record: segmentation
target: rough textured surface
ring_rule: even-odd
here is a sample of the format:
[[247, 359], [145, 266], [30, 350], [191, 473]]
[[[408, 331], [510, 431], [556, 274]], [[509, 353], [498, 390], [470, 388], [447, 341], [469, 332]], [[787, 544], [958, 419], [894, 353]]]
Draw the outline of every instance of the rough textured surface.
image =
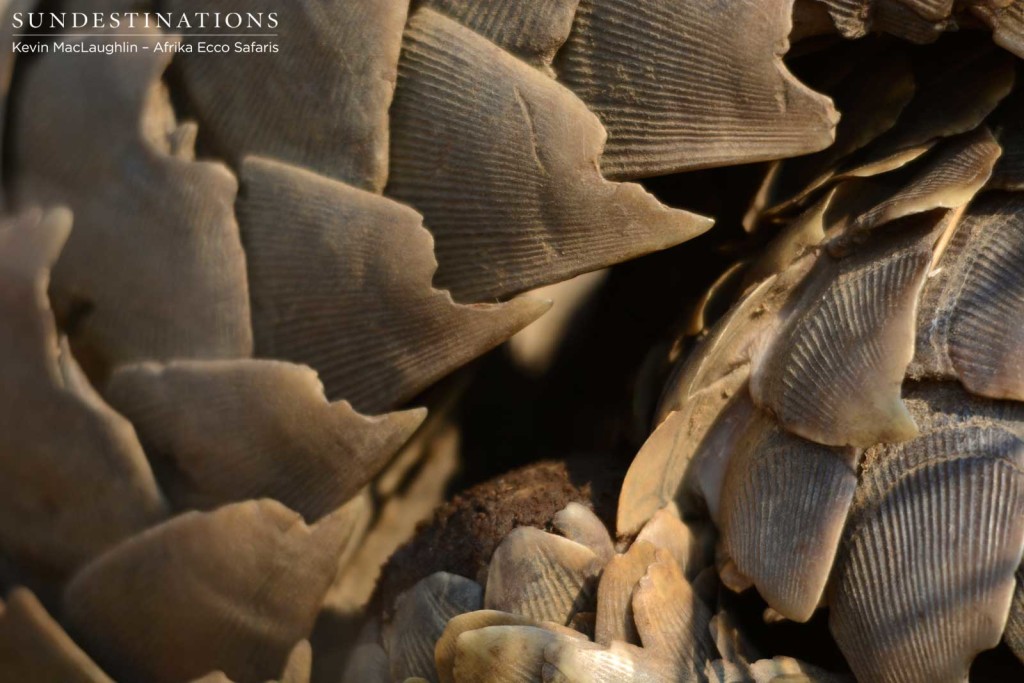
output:
[[799, 155], [820, 150], [832, 142], [838, 116], [830, 101], [801, 84], [784, 66], [780, 57], [789, 49], [787, 39], [791, 26], [792, 0], [740, 0], [718, 3], [699, 3], [686, 0], [581, 0], [574, 29], [556, 64], [560, 78], [598, 114], [610, 134], [600, 167], [612, 178], [646, 177], [681, 171]]
[[[19, 202], [66, 205], [75, 213], [75, 229], [54, 271], [51, 291], [58, 320], [68, 326], [73, 349], [90, 375], [124, 362], [178, 358], [227, 358], [248, 356], [252, 349], [245, 261], [233, 212], [237, 181], [223, 164], [194, 161], [194, 125], [177, 125], [167, 94], [159, 80], [171, 57], [151, 47], [164, 38], [153, 30], [133, 39], [151, 48], [136, 55], [121, 52], [98, 59], [89, 54], [46, 54], [28, 67], [12, 119], [19, 130], [12, 148], [16, 198]], [[116, 42], [118, 33], [99, 41]]]
[[455, 616], [480, 609], [484, 599], [483, 589], [474, 581], [460, 576], [439, 572], [423, 579], [396, 599], [394, 617], [382, 628], [382, 641], [388, 654], [390, 671], [393, 678], [400, 681], [413, 676], [419, 676], [431, 680], [437, 680], [434, 652], [435, 646], [449, 621]]
[[830, 597], [830, 627], [857, 677], [867, 681], [896, 679], [913, 683], [964, 681], [974, 655], [998, 644], [1010, 608], [1014, 577], [1024, 546], [1024, 442], [1005, 429], [968, 423], [935, 428], [907, 444], [880, 448], [870, 453], [844, 536]]
[[[158, 0], [157, 4], [166, 11], [194, 13], [199, 11], [255, 13], [277, 11], [279, 28], [264, 30], [277, 34], [278, 53], [181, 54], [176, 59], [188, 100], [198, 115], [201, 134], [217, 153], [237, 165], [246, 154], [259, 154], [294, 163], [369, 191], [381, 192], [387, 179], [389, 123], [387, 114], [395, 86], [398, 60], [409, 0], [347, 0], [331, 2], [316, 0], [291, 0], [283, 4], [274, 0]], [[213, 43], [232, 43], [227, 38]]]
[[46, 294], [49, 271], [66, 240], [72, 223], [69, 213], [59, 210], [44, 214], [34, 210], [0, 224], [0, 364], [0, 555], [24, 569], [55, 578], [64, 576], [115, 543], [161, 520], [168, 512], [132, 425], [103, 401], [87, 381], [65, 345], [60, 346]]
[[542, 462], [495, 478], [459, 494], [437, 510], [431, 523], [420, 530], [416, 537], [392, 556], [384, 570], [378, 590], [381, 605], [388, 610], [398, 595], [423, 577], [437, 571], [447, 571], [476, 580], [486, 567], [494, 550], [507, 533], [517, 526], [548, 528], [554, 516], [570, 502], [578, 502], [593, 507], [606, 524], [614, 514], [616, 492], [621, 479], [621, 466], [601, 459], [575, 459], [567, 462]]
[[209, 513], [188, 512], [130, 539], [88, 565], [66, 586], [63, 609], [70, 629], [109, 672], [121, 679], [176, 683], [219, 670], [240, 683], [270, 679], [279, 675], [293, 646], [311, 632], [322, 600], [337, 570], [337, 561], [346, 537], [329, 516], [314, 527], [305, 526], [300, 516], [275, 502], [264, 500], [229, 505]]
[[538, 622], [547, 621], [569, 626], [579, 614], [593, 612], [598, 578], [602, 568], [602, 560], [589, 548], [573, 541], [532, 527], [518, 527], [505, 536], [492, 555], [489, 562], [484, 603], [485, 608], [526, 615]]
[[751, 580], [768, 603], [783, 616], [796, 621], [807, 621], [819, 604], [825, 589], [857, 481], [856, 471], [850, 458], [839, 451], [792, 436], [777, 426], [770, 418], [759, 417], [752, 421], [731, 456], [724, 482], [720, 507], [722, 548], [740, 572]]
[[211, 508], [228, 502], [266, 497], [280, 501], [312, 522], [341, 506], [372, 480], [420, 425], [427, 412], [423, 408], [371, 418], [358, 413], [346, 402], [327, 403], [315, 372], [309, 368], [276, 361], [180, 361], [165, 365], [151, 364], [124, 366], [114, 373], [107, 389], [108, 400], [135, 424], [150, 459], [162, 462], [161, 478], [175, 502], [182, 508]]
[[246, 194], [237, 207], [247, 253], [253, 300], [253, 324], [258, 355], [306, 364], [317, 370], [330, 400], [344, 399], [365, 413], [382, 413], [411, 398], [440, 378], [506, 339], [548, 310], [547, 302], [525, 297], [502, 304], [465, 306], [454, 303], [448, 292], [432, 288], [431, 279], [436, 267], [432, 240], [417, 212], [399, 203], [286, 164], [252, 156], [246, 163], [242, 173]]
[[549, 67], [556, 53], [568, 37], [579, 0], [519, 0], [512, 2], [505, 0], [427, 0], [425, 4], [452, 17], [528, 63], [543, 67]]
[[914, 364], [910, 368], [912, 376], [956, 378], [973, 393], [994, 398], [1024, 400], [1024, 328], [1020, 325], [1024, 315], [1024, 220], [1021, 216], [1024, 204], [1019, 194], [989, 193], [971, 206], [938, 263], [940, 269], [927, 282], [917, 323], [920, 333]]
[[1024, 60], [1024, 3], [1020, 0], [1012, 0], [1003, 7], [988, 6], [983, 3], [972, 3], [969, 8], [991, 26], [995, 42]]
[[439, 267], [436, 281], [461, 301], [491, 301], [672, 246], [701, 234], [711, 226], [711, 220], [662, 205], [638, 185], [605, 181], [596, 165], [606, 136], [600, 122], [569, 90], [445, 16], [425, 8], [412, 15], [407, 31], [392, 114], [392, 171], [387, 192], [421, 212], [437, 243]]
[[785, 428], [804, 438], [828, 445], [865, 447], [881, 441], [901, 441], [917, 433], [913, 422], [900, 399], [900, 386], [913, 355], [917, 300], [931, 261], [931, 244], [919, 235], [896, 245], [873, 245], [838, 261], [824, 256], [807, 280], [800, 295], [787, 305], [779, 331], [763, 353], [755, 360], [750, 389], [755, 402], [775, 416]]
[[926, 158], [915, 164], [916, 175], [897, 192], [858, 217], [854, 224], [857, 229], [866, 229], [910, 215], [938, 208], [955, 208], [966, 204], [985, 186], [1002, 151], [999, 145], [987, 127], [982, 126], [979, 130], [949, 139], [939, 146]]

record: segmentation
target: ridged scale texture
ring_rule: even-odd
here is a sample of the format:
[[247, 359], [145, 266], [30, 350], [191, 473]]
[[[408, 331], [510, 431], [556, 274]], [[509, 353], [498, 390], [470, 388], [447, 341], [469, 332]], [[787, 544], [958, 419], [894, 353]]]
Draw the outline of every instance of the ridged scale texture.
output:
[[399, 53], [409, 0], [349, 0], [326, 2], [319, 0], [157, 0], [160, 7], [177, 15], [204, 12], [277, 13], [279, 26], [274, 39], [280, 52], [259, 54], [232, 51], [226, 54], [182, 53], [175, 59], [189, 101], [199, 117], [201, 134], [221, 156], [237, 165], [246, 154], [260, 154], [303, 166], [369, 191], [381, 192], [387, 179], [389, 124], [387, 113], [394, 91]]
[[827, 445], [865, 447], [881, 441], [905, 439], [915, 434], [914, 424], [900, 400], [900, 385], [913, 354], [916, 302], [931, 260], [931, 249], [925, 238], [906, 238], [902, 245], [873, 245], [837, 261], [824, 254], [798, 297], [789, 304], [788, 319], [759, 359], [755, 359], [750, 389], [755, 402], [775, 416], [785, 428], [803, 437]]
[[454, 303], [448, 293], [430, 287], [435, 267], [431, 237], [417, 212], [394, 201], [285, 164], [254, 157], [246, 161], [242, 174], [246, 191], [237, 208], [247, 253], [253, 300], [253, 324], [258, 355], [304, 363], [317, 370], [330, 400], [345, 399], [363, 413], [379, 413], [411, 398], [438, 379], [514, 334], [545, 311], [549, 304], [525, 298], [498, 305], [463, 306]]
[[385, 627], [382, 638], [389, 657], [391, 675], [400, 682], [407, 677], [419, 676], [436, 681], [435, 656], [435, 645], [444, 631], [449, 620], [457, 615], [481, 609], [483, 601], [483, 589], [474, 581], [460, 576], [439, 572], [425, 578], [396, 600], [395, 613], [390, 624]]
[[572, 34], [555, 63], [560, 78], [595, 111], [608, 129], [609, 139], [600, 167], [611, 178], [632, 178], [799, 155], [820, 150], [832, 142], [838, 116], [829, 100], [801, 84], [781, 63], [791, 25], [792, 0], [735, 0], [731, 2], [705, 3], [682, 0], [581, 0]]
[[[464, 657], [467, 650], [465, 641], [460, 645], [459, 640], [463, 633], [495, 626], [538, 626], [535, 622], [524, 616], [496, 610], [478, 610], [473, 612], [458, 615], [448, 620], [443, 632], [434, 649], [434, 660], [437, 676], [440, 683], [455, 683], [454, 670], [456, 657], [463, 656], [463, 666], [466, 666]], [[518, 661], [507, 661], [500, 658], [491, 665], [512, 667], [517, 671], [530, 669]]]
[[787, 434], [769, 419], [758, 418], [751, 424], [730, 457], [720, 505], [720, 525], [723, 547], [739, 571], [750, 578], [769, 605], [788, 618], [804, 622], [811, 617], [822, 597], [857, 481], [856, 474], [847, 457], [833, 449]]
[[119, 679], [177, 683], [220, 669], [233, 681], [266, 680], [278, 676], [293, 646], [311, 632], [325, 594], [335, 576], [345, 536], [336, 521], [328, 517], [312, 528], [305, 525], [300, 516], [274, 501], [264, 500], [227, 505], [209, 513], [189, 512], [135, 536], [89, 564], [65, 587], [64, 612], [69, 628], [106, 669]]
[[883, 447], [869, 454], [844, 538], [831, 594], [830, 628], [859, 679], [864, 682], [935, 683], [964, 681], [975, 653], [998, 644], [1010, 605], [1014, 574], [1024, 549], [1024, 442], [1002, 428], [967, 425], [939, 428], [904, 445]]
[[812, 0], [815, 2], [819, 2], [825, 5], [833, 22], [843, 37], [850, 39], [863, 37], [869, 31], [872, 4], [872, 0]]
[[966, 204], [986, 184], [1001, 153], [1001, 148], [989, 130], [984, 126], [974, 132], [949, 139], [919, 163], [924, 165], [911, 180], [891, 196], [857, 218], [855, 224], [857, 228], [866, 229], [913, 214], [938, 208], [954, 208]]
[[488, 302], [677, 244], [709, 229], [711, 220], [665, 207], [638, 185], [610, 183], [602, 177], [596, 164], [606, 135], [597, 118], [569, 90], [452, 20], [427, 8], [415, 12], [407, 29], [392, 117], [392, 170], [387, 192], [421, 212], [435, 240], [439, 269], [435, 281], [460, 301]]
[[[53, 273], [52, 293], [58, 318], [79, 317], [70, 338], [83, 366], [102, 372], [106, 367], [126, 362], [180, 358], [229, 358], [249, 356], [252, 349], [244, 255], [232, 209], [238, 182], [222, 164], [194, 161], [190, 140], [196, 131], [187, 124], [179, 128], [159, 80], [171, 57], [152, 48], [164, 39], [157, 31], [145, 32], [132, 40], [150, 47], [138, 54], [119, 53], [100, 60], [89, 54], [45, 54], [28, 69], [12, 117], [20, 133], [14, 138], [15, 197], [22, 203], [67, 205], [75, 213], [75, 228]], [[127, 27], [99, 41], [115, 42]]]
[[549, 67], [556, 53], [568, 37], [579, 0], [517, 0], [513, 3], [506, 0], [427, 0], [424, 4], [448, 15], [525, 61], [536, 66]]
[[72, 217], [64, 210], [45, 213], [30, 211], [0, 224], [0, 553], [8, 564], [27, 574], [61, 579], [109, 547], [163, 519], [168, 511], [132, 425], [108, 406], [90, 386], [65, 345], [59, 348], [57, 331], [46, 294], [49, 271], [68, 237]]
[[212, 508], [227, 502], [266, 497], [280, 501], [312, 522], [344, 504], [377, 474], [419, 426], [427, 412], [423, 409], [370, 418], [359, 414], [347, 402], [327, 403], [315, 372], [308, 368], [275, 361], [180, 361], [163, 366], [155, 364], [122, 367], [115, 372], [108, 385], [107, 397], [135, 426], [151, 460], [162, 460], [168, 471], [160, 478], [180, 508]]
[[938, 271], [926, 284], [918, 320], [919, 334], [916, 357], [910, 373], [916, 377], [956, 377], [973, 393], [989, 397], [1024, 400], [1024, 290], [1024, 198], [1013, 194], [991, 193], [974, 203], [953, 236], [938, 265]]
[[685, 671], [694, 676], [702, 667], [713, 647], [708, 626], [712, 615], [710, 611], [683, 576], [681, 569], [664, 550], [658, 550], [658, 561], [650, 566], [634, 592], [633, 601], [634, 620], [644, 649], [652, 651], [671, 662], [680, 676]]
[[651, 544], [641, 541], [635, 541], [625, 553], [611, 558], [602, 570], [597, 593], [597, 608], [594, 641], [602, 645], [609, 645], [615, 640], [639, 644], [639, 637], [633, 620], [632, 601], [634, 590], [638, 582], [646, 573], [650, 565], [655, 562], [656, 548]]
[[1024, 3], [1020, 0], [1014, 0], [1004, 7], [990, 7], [980, 3], [973, 3], [969, 5], [970, 9], [992, 27], [994, 41], [1007, 50], [1024, 59]]
[[545, 649], [566, 638], [549, 630], [531, 626], [495, 625], [466, 632], [459, 637], [453, 669], [453, 683], [473, 683], [490, 680], [511, 683], [532, 683], [538, 680], [540, 671], [543, 666]]
[[597, 580], [602, 564], [599, 558], [588, 548], [572, 541], [531, 527], [520, 527], [509, 533], [495, 551], [489, 566], [484, 604], [487, 609], [493, 609], [525, 615], [538, 622], [549, 621], [566, 625], [577, 612], [589, 604], [596, 590]]

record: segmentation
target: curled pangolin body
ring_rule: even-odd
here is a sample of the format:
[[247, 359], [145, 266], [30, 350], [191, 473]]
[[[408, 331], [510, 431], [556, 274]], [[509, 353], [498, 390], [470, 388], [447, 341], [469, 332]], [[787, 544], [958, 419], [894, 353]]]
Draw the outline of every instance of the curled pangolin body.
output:
[[[150, 27], [102, 27], [89, 38], [40, 28], [35, 45], [135, 42], [140, 52], [0, 54], [4, 147], [0, 280], [0, 681], [445, 681], [843, 681], [964, 682], [975, 655], [1004, 641], [1024, 661], [1024, 93], [1016, 81], [1024, 51], [1024, 4], [1019, 0], [295, 0], [284, 5], [263, 0], [0, 0], [4, 41], [15, 41], [16, 12], [277, 13], [277, 53], [208, 55], [185, 49], [199, 38]], [[643, 183], [687, 184], [691, 171], [765, 162], [763, 181], [742, 221], [744, 255], [699, 302], [687, 328], [699, 340], [675, 361], [648, 439], [632, 460], [613, 521], [590, 486], [540, 467], [469, 494], [420, 535], [467, 551], [425, 561], [397, 597], [384, 589], [370, 602], [381, 565], [442, 500], [458, 463], [460, 381], [445, 379], [544, 315], [568, 279], [674, 246], [708, 232], [714, 219], [661, 201]], [[753, 589], [766, 601], [769, 618], [805, 622], [827, 605], [829, 630], [850, 669], [834, 673], [751, 644], [726, 592]], [[820, 62], [804, 84], [783, 60], [800, 56]]]

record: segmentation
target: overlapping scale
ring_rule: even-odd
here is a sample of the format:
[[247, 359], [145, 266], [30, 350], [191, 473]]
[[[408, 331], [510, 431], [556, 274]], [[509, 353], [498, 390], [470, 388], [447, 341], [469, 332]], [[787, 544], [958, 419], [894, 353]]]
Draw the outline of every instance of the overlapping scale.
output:
[[560, 77], [602, 119], [609, 136], [600, 167], [611, 178], [633, 178], [799, 155], [822, 149], [832, 143], [838, 116], [829, 99], [805, 87], [784, 67], [781, 57], [788, 49], [787, 37], [791, 28], [792, 0], [742, 0], [726, 3], [695, 3], [684, 0], [581, 0], [573, 32], [555, 64]]
[[871, 20], [872, 0], [810, 0], [823, 4], [826, 8], [833, 22], [838, 30], [845, 38], [852, 39], [863, 37], [870, 30]]
[[[201, 135], [218, 155], [237, 165], [246, 154], [264, 155], [299, 165], [374, 193], [382, 191], [387, 179], [389, 126], [388, 112], [397, 78], [397, 66], [409, 0], [346, 0], [339, 2], [292, 0], [283, 4], [274, 0], [157, 0], [163, 10], [190, 17], [201, 11], [263, 15], [264, 32], [274, 37], [249, 41], [275, 44], [279, 50], [273, 53], [229, 52], [225, 54], [201, 53], [194, 49], [200, 41], [232, 44], [239, 39], [187, 38], [194, 51], [177, 55], [175, 62], [188, 102], [199, 118]], [[269, 27], [269, 14], [277, 14], [277, 28]], [[306, 76], [316, 74], [315, 85]]]
[[338, 558], [346, 541], [347, 520], [328, 517], [311, 527], [304, 524], [300, 516], [274, 501], [264, 500], [227, 505], [209, 513], [189, 512], [135, 536], [102, 555], [80, 571], [64, 590], [64, 613], [71, 632], [110, 673], [120, 679], [176, 683], [220, 670], [235, 681], [267, 680], [279, 675], [293, 646], [311, 633], [323, 598], [336, 573]]
[[483, 600], [483, 589], [475, 581], [444, 572], [438, 572], [418, 582], [413, 588], [399, 596], [395, 603], [395, 613], [391, 621], [383, 630], [382, 639], [389, 658], [389, 666], [392, 677], [397, 681], [412, 676], [420, 676], [434, 681], [438, 680], [435, 665], [435, 647], [444, 632], [449, 620], [458, 615], [481, 609]]
[[258, 354], [309, 365], [318, 371], [329, 400], [345, 399], [365, 414], [383, 412], [411, 398], [438, 379], [500, 343], [543, 313], [549, 304], [525, 297], [504, 304], [464, 306], [454, 303], [448, 293], [431, 288], [431, 278], [436, 267], [430, 234], [423, 228], [421, 216], [402, 204], [295, 167], [259, 157], [246, 160], [242, 173], [245, 190], [237, 208], [247, 254], [253, 301], [253, 324]]
[[920, 337], [911, 374], [920, 377], [956, 377], [971, 392], [987, 397], [1024, 400], [1024, 288], [1024, 197], [1009, 193], [988, 193], [974, 203], [952, 237], [924, 291], [918, 325]]
[[749, 578], [769, 605], [784, 616], [795, 621], [807, 621], [821, 601], [857, 481], [854, 461], [849, 454], [790, 435], [768, 418], [760, 416], [752, 420], [731, 455], [724, 481], [719, 510], [722, 546], [738, 571]]
[[151, 363], [121, 367], [112, 375], [107, 392], [108, 400], [132, 421], [151, 459], [158, 459], [166, 469], [161, 478], [179, 507], [210, 508], [228, 502], [265, 497], [276, 499], [312, 522], [342, 505], [375, 477], [421, 423], [427, 411], [419, 409], [372, 418], [361, 415], [346, 402], [327, 403], [315, 372], [308, 368], [276, 361], [241, 360], [237, 361], [182, 361], [161, 365]]
[[711, 564], [713, 557], [713, 545], [711, 541], [711, 530], [708, 525], [699, 523], [685, 524], [671, 508], [663, 508], [654, 514], [639, 532], [635, 542], [646, 542], [669, 553], [690, 580], [694, 579], [700, 571]]
[[995, 400], [982, 397], [966, 392], [959, 384], [951, 382], [917, 382], [911, 381], [906, 383], [906, 403], [923, 429], [932, 429], [966, 423], [973, 423], [984, 426], [994, 424], [1015, 434], [1024, 441], [1024, 403], [1015, 401]]
[[850, 159], [841, 171], [839, 176], [859, 176], [872, 175], [897, 168], [925, 153], [938, 139], [968, 132], [977, 128], [1011, 91], [1015, 81], [1014, 61], [1012, 57], [994, 48], [980, 48], [968, 45], [940, 51], [915, 70], [917, 89], [914, 97], [902, 112], [896, 124], [887, 132]]
[[421, 212], [435, 239], [439, 266], [436, 282], [460, 301], [492, 301], [677, 244], [708, 230], [712, 221], [684, 211], [667, 208], [637, 185], [608, 182], [602, 177], [597, 164], [606, 135], [598, 119], [566, 88], [454, 21], [426, 7], [413, 15], [407, 29], [392, 117], [392, 170], [387, 192]]
[[550, 66], [558, 50], [568, 38], [579, 0], [519, 0], [515, 3], [504, 0], [428, 0], [425, 4], [457, 20], [526, 62], [541, 67], [550, 72]]
[[647, 572], [649, 566], [656, 561], [656, 547], [644, 541], [635, 541], [626, 553], [613, 556], [603, 568], [597, 592], [597, 610], [594, 640], [599, 644], [607, 646], [614, 641], [619, 641], [639, 644], [639, 638], [633, 618], [632, 602], [634, 589]]
[[766, 212], [778, 214], [794, 205], [805, 203], [812, 193], [832, 180], [849, 155], [863, 148], [895, 126], [904, 110], [915, 95], [916, 87], [914, 75], [910, 60], [902, 51], [893, 48], [871, 55], [863, 64], [840, 81], [835, 88], [835, 103], [842, 116], [837, 126], [835, 143], [822, 151], [782, 162], [776, 177], [770, 178], [766, 190], [770, 193], [778, 186], [797, 193], [780, 203], [773, 197], [776, 203]]
[[988, 129], [983, 126], [973, 132], [949, 139], [931, 153], [928, 158], [918, 162], [922, 167], [901, 189], [857, 218], [853, 225], [859, 229], [867, 229], [917, 213], [938, 208], [955, 208], [967, 204], [987, 183], [1002, 152], [1001, 147]]
[[910, 232], [894, 244], [884, 240], [867, 245], [842, 259], [823, 256], [785, 312], [780, 330], [755, 361], [750, 386], [755, 403], [776, 417], [785, 428], [807, 439], [827, 445], [865, 447], [883, 441], [901, 441], [913, 436], [917, 431], [899, 396], [902, 380], [913, 355], [917, 299], [928, 272], [932, 254], [928, 237]]
[[859, 681], [943, 682], [965, 681], [974, 654], [998, 644], [1005, 624], [1024, 543], [1024, 441], [1002, 427], [967, 423], [940, 426], [905, 444], [878, 447], [869, 451], [844, 537], [829, 598], [831, 630]]
[[487, 578], [484, 604], [486, 608], [525, 615], [538, 622], [549, 621], [566, 625], [575, 614], [591, 604], [602, 565], [599, 557], [590, 549], [573, 541], [530, 527], [519, 527], [510, 532], [498, 546], [491, 559]]
[[652, 651], [671, 662], [679, 673], [690, 672], [694, 675], [703, 670], [704, 663], [714, 651], [709, 628], [711, 612], [683, 576], [682, 571], [667, 552], [659, 550], [657, 561], [649, 566], [646, 574], [639, 582], [633, 596], [633, 616], [644, 649]]
[[0, 554], [21, 570], [49, 578], [61, 578], [117, 542], [161, 520], [167, 513], [166, 506], [132, 425], [102, 400], [80, 371], [66, 344], [58, 345], [58, 335], [46, 295], [50, 271], [68, 237], [72, 222], [69, 212], [32, 210], [0, 223], [0, 455]]
[[[690, 359], [675, 370], [664, 392], [657, 418], [660, 422], [633, 460], [620, 492], [616, 530], [620, 534], [636, 534], [655, 513], [666, 505], [680, 503], [682, 507], [692, 506], [694, 494], [700, 497], [701, 482], [705, 473], [688, 467], [715, 424], [719, 412], [746, 394], [752, 355], [761, 338], [771, 333], [775, 326], [775, 316], [815, 261], [814, 255], [808, 255], [776, 276], [771, 276], [754, 286], [697, 348]], [[710, 470], [721, 470], [720, 463], [710, 463]], [[712, 516], [716, 515], [716, 507], [712, 504]]]
[[[188, 124], [178, 127], [166, 90], [159, 80], [171, 57], [152, 48], [166, 39], [155, 31], [135, 28], [140, 34], [129, 39], [147, 47], [139, 53], [119, 52], [98, 60], [91, 54], [44, 54], [26, 68], [12, 118], [18, 129], [11, 148], [15, 198], [22, 203], [67, 205], [75, 213], [75, 229], [54, 271], [51, 291], [58, 320], [68, 327], [73, 348], [90, 375], [103, 373], [108, 367], [127, 362], [179, 358], [228, 358], [248, 356], [252, 348], [245, 260], [233, 211], [238, 182], [223, 164], [195, 161], [190, 142], [196, 130]], [[90, 39], [106, 43], [115, 42], [128, 30], [127, 25], [106, 37]], [[72, 43], [83, 38], [61, 38]]]
[[531, 626], [495, 625], [465, 632], [457, 638], [452, 680], [456, 683], [532, 683], [538, 680], [543, 666], [545, 649], [552, 644], [567, 638], [549, 630]]
[[478, 610], [473, 612], [457, 615], [449, 619], [440, 638], [438, 638], [434, 651], [434, 659], [438, 680], [442, 683], [454, 683], [454, 665], [459, 652], [458, 642], [463, 633], [493, 626], [539, 626], [536, 622], [524, 616], [495, 610]]
[[995, 6], [983, 3], [972, 3], [968, 5], [969, 9], [982, 19], [992, 28], [994, 41], [1007, 50], [1024, 59], [1024, 3], [1019, 0], [1013, 0], [1001, 6]]
[[591, 509], [577, 502], [570, 502], [566, 507], [554, 515], [552, 519], [552, 526], [560, 533], [567, 538], [591, 549], [602, 562], [607, 562], [615, 553], [614, 545], [607, 529], [604, 524]]

